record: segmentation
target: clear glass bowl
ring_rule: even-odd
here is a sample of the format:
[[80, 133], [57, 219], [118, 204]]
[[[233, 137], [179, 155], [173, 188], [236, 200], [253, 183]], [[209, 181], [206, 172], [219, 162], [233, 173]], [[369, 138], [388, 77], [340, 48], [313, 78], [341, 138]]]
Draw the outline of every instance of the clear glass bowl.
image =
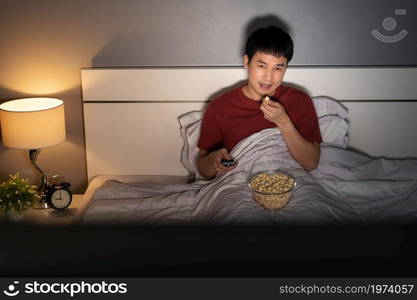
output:
[[248, 182], [248, 185], [252, 193], [254, 199], [258, 204], [266, 209], [279, 209], [285, 206], [291, 198], [293, 191], [296, 186], [296, 182], [294, 177], [286, 172], [279, 170], [266, 170], [255, 173], [251, 176]]

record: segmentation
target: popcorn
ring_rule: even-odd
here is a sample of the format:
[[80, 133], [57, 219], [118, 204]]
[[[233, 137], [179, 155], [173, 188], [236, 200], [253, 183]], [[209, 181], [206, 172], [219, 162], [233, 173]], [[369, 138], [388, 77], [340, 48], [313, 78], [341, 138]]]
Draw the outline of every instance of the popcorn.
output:
[[249, 182], [249, 185], [252, 191], [254, 197], [258, 204], [267, 209], [274, 209], [281, 208], [286, 205], [292, 194], [292, 190], [294, 189], [295, 185], [295, 179], [288, 175], [282, 173], [276, 172], [264, 172], [256, 175], [251, 178]]

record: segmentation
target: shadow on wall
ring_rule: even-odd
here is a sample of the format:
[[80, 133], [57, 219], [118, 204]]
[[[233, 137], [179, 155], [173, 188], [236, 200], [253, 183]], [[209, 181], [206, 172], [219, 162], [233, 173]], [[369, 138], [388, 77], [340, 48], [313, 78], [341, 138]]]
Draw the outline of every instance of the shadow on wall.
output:
[[[126, 32], [112, 38], [96, 55], [92, 60], [92, 67], [173, 67], [182, 66], [187, 67], [210, 66], [224, 66], [224, 64], [214, 64], [210, 61], [202, 61], [197, 64], [184, 61], [175, 54], [179, 52], [187, 51], [182, 43], [180, 46], [175, 39], [165, 39], [156, 37], [152, 30], [147, 32], [135, 33]], [[242, 61], [245, 53], [245, 48], [246, 40], [253, 31], [261, 27], [265, 27], [271, 25], [277, 26], [288, 32], [291, 36], [291, 30], [289, 25], [275, 15], [265, 15], [252, 18], [243, 29], [243, 38], [240, 45], [236, 45], [240, 50]], [[209, 102], [224, 93], [244, 84], [245, 80], [243, 80], [214, 92], [208, 99]], [[297, 86], [291, 83], [287, 85], [309, 92], [305, 88]], [[228, 37], [218, 37], [223, 39]]]
[[[162, 47], [162, 45], [165, 41], [155, 38], [150, 38], [147, 34], [131, 33], [122, 33], [113, 37], [93, 58], [91, 62], [91, 67], [125, 67], [148, 66], [157, 65], [158, 59], [156, 50], [155, 52], [155, 47]], [[154, 47], [154, 51], [150, 50]]]
[[[139, 32], [121, 32], [111, 38], [107, 44], [93, 57], [91, 63], [92, 67], [168, 67], [185, 66], [189, 67], [208, 66], [234, 66], [241, 65], [242, 59], [247, 38], [257, 28], [272, 25], [280, 27], [291, 34], [291, 29], [289, 25], [274, 15], [266, 15], [253, 18], [242, 29], [243, 35], [236, 32], [225, 32], [224, 35], [210, 35], [204, 40], [200, 32], [193, 32], [186, 34], [186, 32], [178, 31], [172, 32], [167, 29], [161, 30], [149, 28]], [[242, 37], [234, 45], [224, 42], [230, 39], [229, 33]], [[236, 53], [241, 57], [236, 59]]]
[[[257, 29], [262, 27], [266, 27], [272, 25], [279, 27], [291, 35], [290, 28], [288, 24], [274, 15], [266, 15], [264, 16], [260, 16], [255, 18], [248, 22], [245, 28], [244, 34], [244, 38], [240, 47], [241, 51], [242, 62], [245, 52], [246, 42], [250, 35]], [[210, 101], [218, 97], [223, 94], [236, 88], [243, 85], [247, 80], [241, 80], [232, 85], [222, 88], [210, 95], [209, 100]], [[291, 87], [296, 88], [305, 92], [308, 93], [307, 89], [301, 86], [297, 85], [293, 83], [284, 83]], [[207, 106], [207, 103], [204, 108], [204, 110]]]
[[14, 90], [9, 89], [2, 86], [0, 86], [0, 96], [1, 94], [0, 104], [1, 104], [8, 101], [20, 98], [33, 97], [34, 97], [33, 94], [26, 93]]
[[253, 19], [248, 23], [245, 29], [244, 39], [243, 39], [241, 47], [242, 51], [241, 49], [242, 58], [245, 54], [245, 50], [246, 42], [251, 33], [255, 31], [257, 29], [261, 27], [266, 27], [272, 25], [279, 27], [285, 31], [293, 38], [290, 26], [285, 22], [274, 15], [266, 15], [264, 16], [260, 16]]

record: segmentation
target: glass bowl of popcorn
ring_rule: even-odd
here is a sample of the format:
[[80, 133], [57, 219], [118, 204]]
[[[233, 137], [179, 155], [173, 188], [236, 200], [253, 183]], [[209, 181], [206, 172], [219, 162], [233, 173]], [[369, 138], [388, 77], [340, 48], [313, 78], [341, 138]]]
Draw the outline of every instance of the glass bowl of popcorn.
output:
[[295, 178], [286, 172], [279, 170], [267, 170], [258, 172], [251, 176], [248, 183], [249, 187], [256, 202], [265, 209], [279, 209], [284, 207], [289, 201], [296, 186]]

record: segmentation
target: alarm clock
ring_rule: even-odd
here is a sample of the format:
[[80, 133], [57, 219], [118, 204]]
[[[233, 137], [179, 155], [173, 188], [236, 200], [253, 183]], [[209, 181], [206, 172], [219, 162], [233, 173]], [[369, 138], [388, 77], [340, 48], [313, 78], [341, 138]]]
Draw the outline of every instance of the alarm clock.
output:
[[62, 210], [68, 208], [72, 201], [72, 193], [70, 189], [70, 183], [66, 182], [63, 181], [59, 183], [55, 181], [55, 183], [51, 184], [48, 185], [46, 191], [46, 201], [49, 206], [50, 207], [58, 210]]

